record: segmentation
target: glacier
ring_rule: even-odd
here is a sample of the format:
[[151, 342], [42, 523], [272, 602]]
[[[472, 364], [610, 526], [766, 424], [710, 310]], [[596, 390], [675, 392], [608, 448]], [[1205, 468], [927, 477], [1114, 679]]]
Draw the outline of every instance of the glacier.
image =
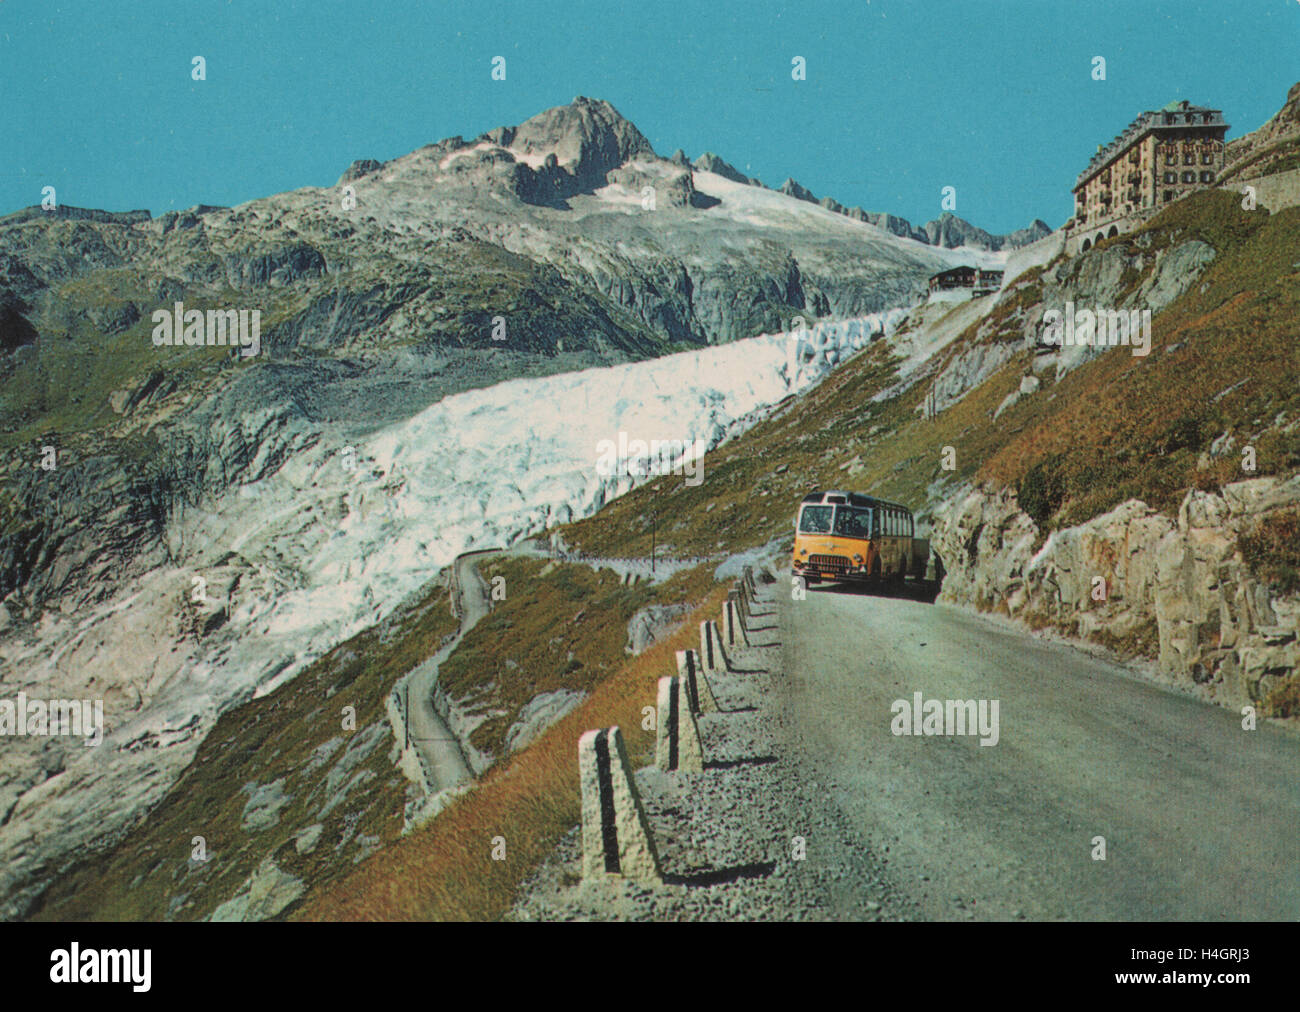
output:
[[[9, 645], [22, 683], [105, 696], [108, 728], [103, 745], [69, 756], [65, 770], [0, 803], [10, 814], [0, 831], [0, 887], [8, 896], [0, 916], [15, 916], [40, 890], [32, 881], [70, 852], [124, 826], [165, 793], [220, 713], [244, 699], [272, 691], [336, 645], [375, 623], [467, 550], [509, 546], [556, 525], [589, 515], [649, 477], [601, 473], [597, 444], [625, 432], [635, 439], [701, 441], [708, 450], [747, 429], [788, 396], [806, 391], [877, 336], [888, 335], [908, 310], [900, 308], [784, 333], [770, 334], [644, 361], [504, 383], [447, 397], [412, 417], [343, 446], [324, 433], [269, 476], [172, 516], [167, 533], [173, 561], [123, 584], [107, 603], [84, 612], [48, 612], [35, 642]], [[185, 601], [197, 576], [206, 583], [228, 618], [200, 640], [184, 630]]]

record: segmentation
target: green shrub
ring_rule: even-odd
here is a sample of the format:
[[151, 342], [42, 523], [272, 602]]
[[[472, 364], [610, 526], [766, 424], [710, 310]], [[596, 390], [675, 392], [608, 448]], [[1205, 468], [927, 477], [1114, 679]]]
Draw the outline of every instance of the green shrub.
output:
[[1276, 591], [1284, 594], [1300, 591], [1300, 510], [1288, 510], [1269, 514], [1257, 520], [1251, 528], [1238, 538], [1238, 549], [1253, 574]]
[[1060, 457], [1053, 457], [1033, 465], [1020, 479], [1017, 485], [1017, 497], [1021, 509], [1034, 519], [1040, 528], [1046, 528], [1051, 518], [1063, 504], [1066, 492], [1064, 478], [1060, 468]]

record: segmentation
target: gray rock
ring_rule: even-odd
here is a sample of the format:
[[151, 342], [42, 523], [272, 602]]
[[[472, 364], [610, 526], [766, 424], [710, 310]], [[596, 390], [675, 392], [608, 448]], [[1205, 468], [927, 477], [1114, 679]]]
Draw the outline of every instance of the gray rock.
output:
[[535, 696], [519, 711], [515, 721], [507, 732], [504, 744], [505, 753], [510, 754], [524, 749], [547, 729], [574, 709], [587, 697], [587, 692], [561, 689]]
[[690, 610], [686, 604], [677, 605], [650, 605], [638, 611], [628, 623], [628, 641], [625, 650], [634, 656], [639, 655], [651, 645], [667, 636], [680, 625], [680, 619]]
[[266, 920], [276, 916], [303, 894], [306, 886], [301, 880], [281, 870], [272, 859], [267, 858], [244, 883], [237, 894], [217, 907], [208, 919], [215, 922], [238, 922]]
[[314, 823], [295, 834], [295, 848], [298, 854], [307, 854], [312, 852], [318, 843], [323, 831], [323, 825], [319, 823]]
[[383, 163], [373, 159], [360, 159], [353, 162], [344, 172], [338, 182], [340, 186], [354, 181], [379, 170], [383, 168]]
[[939, 218], [927, 223], [923, 228], [930, 244], [947, 248], [965, 246], [988, 250], [1013, 249], [1028, 245], [1050, 234], [1053, 229], [1041, 220], [1035, 220], [1030, 226], [999, 237], [979, 228], [949, 212], [944, 212]]
[[694, 161], [693, 167], [698, 171], [708, 172], [741, 184], [761, 186], [759, 181], [740, 172], [713, 152], [706, 152]]
[[264, 785], [249, 785], [244, 788], [249, 794], [249, 799], [244, 807], [241, 823], [242, 828], [254, 832], [264, 831], [278, 824], [282, 810], [292, 801], [292, 797], [285, 792], [285, 777]]
[[[1019, 510], [1013, 491], [982, 488], [962, 491], [936, 511], [932, 540], [947, 569], [941, 600], [987, 610], [1004, 604], [1013, 617], [1047, 619], [1086, 637], [1100, 630], [1119, 638], [1154, 622], [1158, 636], [1157, 670], [1223, 705], [1238, 706], [1264, 697], [1300, 665], [1300, 643], [1275, 631], [1300, 625], [1300, 596], [1277, 597], [1259, 583], [1236, 554], [1237, 540], [1261, 515], [1300, 505], [1300, 476], [1256, 478], [1226, 486], [1220, 494], [1188, 491], [1175, 521], [1133, 499], [1083, 524], [1054, 532], [1036, 553], [1037, 530], [1033, 520]], [[1106, 580], [1107, 600], [1095, 601], [1091, 594], [1095, 576]]]
[[818, 203], [817, 198], [806, 188], [791, 178], [787, 178], [783, 184], [778, 188], [778, 192], [781, 192], [800, 200], [813, 203]]

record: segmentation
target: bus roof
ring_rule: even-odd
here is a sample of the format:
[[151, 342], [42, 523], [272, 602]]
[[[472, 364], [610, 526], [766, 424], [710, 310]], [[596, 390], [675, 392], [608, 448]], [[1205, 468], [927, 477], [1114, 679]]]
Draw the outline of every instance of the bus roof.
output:
[[840, 490], [830, 490], [810, 493], [803, 498], [802, 503], [843, 503], [859, 507], [876, 508], [895, 508], [911, 515], [911, 510], [904, 505], [859, 493]]

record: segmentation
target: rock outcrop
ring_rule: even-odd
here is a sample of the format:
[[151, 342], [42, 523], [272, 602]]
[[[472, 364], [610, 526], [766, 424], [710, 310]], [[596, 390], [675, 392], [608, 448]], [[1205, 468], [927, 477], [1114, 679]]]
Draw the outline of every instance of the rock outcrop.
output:
[[748, 185], [761, 186], [761, 181], [745, 175], [715, 154], [711, 152], [704, 152], [693, 164], [694, 170], [712, 173], [733, 181]]
[[1300, 475], [1285, 480], [1269, 476], [1230, 484], [1217, 493], [1190, 491], [1173, 519], [1133, 499], [1079, 526], [1052, 532], [1044, 541], [1034, 521], [1020, 509], [1013, 491], [983, 487], [965, 490], [936, 511], [932, 542], [948, 570], [940, 599], [986, 611], [1001, 611], [1039, 628], [1044, 625], [1139, 654], [1153, 653], [1160, 676], [1229, 707], [1262, 703], [1294, 681], [1300, 663], [1300, 596], [1278, 594], [1252, 572], [1239, 551], [1239, 537], [1261, 518], [1300, 506]]
[[787, 178], [782, 185], [778, 188], [778, 192], [780, 192], [797, 199], [812, 203], [818, 203], [817, 199], [810, 190], [800, 184], [792, 178]]

